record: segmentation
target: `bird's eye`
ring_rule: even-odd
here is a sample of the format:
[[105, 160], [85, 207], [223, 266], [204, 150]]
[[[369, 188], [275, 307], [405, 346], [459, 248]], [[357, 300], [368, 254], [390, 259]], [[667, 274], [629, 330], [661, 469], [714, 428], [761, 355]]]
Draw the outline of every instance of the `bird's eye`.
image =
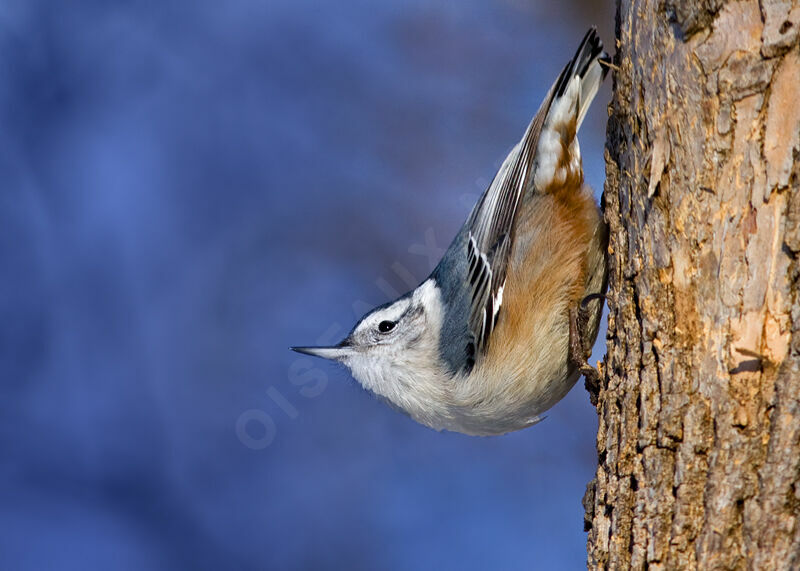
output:
[[382, 333], [387, 333], [395, 327], [396, 322], [385, 320], [380, 322], [378, 326], [378, 330]]

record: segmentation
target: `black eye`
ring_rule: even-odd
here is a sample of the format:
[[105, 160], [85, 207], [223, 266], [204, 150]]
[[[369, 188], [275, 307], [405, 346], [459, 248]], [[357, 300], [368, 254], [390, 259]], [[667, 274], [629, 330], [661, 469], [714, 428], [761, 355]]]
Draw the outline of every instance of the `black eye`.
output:
[[396, 323], [396, 322], [385, 320], [380, 322], [378, 326], [378, 330], [382, 333], [386, 333], [390, 331], [395, 327]]

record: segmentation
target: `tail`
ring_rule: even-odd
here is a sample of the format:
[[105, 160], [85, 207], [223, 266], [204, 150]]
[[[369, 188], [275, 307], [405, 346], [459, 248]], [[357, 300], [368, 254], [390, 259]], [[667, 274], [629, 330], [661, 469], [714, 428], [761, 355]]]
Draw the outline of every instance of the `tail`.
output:
[[[599, 61], [608, 57], [597, 34], [596, 30], [593, 26], [587, 32], [578, 48], [577, 53], [562, 71], [554, 86], [554, 98], [548, 114], [548, 119], [558, 112], [558, 107], [576, 105], [579, 111], [576, 126], [579, 128], [587, 110], [608, 70]], [[568, 113], [572, 110], [563, 109]]]
[[601, 59], [607, 58], [595, 28], [593, 26], [585, 35], [574, 57], [561, 72], [539, 112], [544, 114], [541, 131], [536, 149], [534, 187], [539, 191], [546, 192], [554, 187], [562, 187], [569, 182], [580, 185], [583, 179], [582, 166], [577, 132], [608, 70], [600, 64]]

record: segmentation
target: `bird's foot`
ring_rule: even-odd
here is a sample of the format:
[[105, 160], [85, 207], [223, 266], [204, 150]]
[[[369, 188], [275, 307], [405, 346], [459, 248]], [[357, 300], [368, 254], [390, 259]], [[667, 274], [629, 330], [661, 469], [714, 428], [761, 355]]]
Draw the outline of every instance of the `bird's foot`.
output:
[[583, 299], [579, 305], [570, 309], [569, 317], [570, 333], [570, 360], [578, 369], [585, 379], [585, 388], [589, 392], [591, 403], [596, 406], [600, 388], [600, 375], [599, 370], [588, 363], [588, 359], [591, 355], [591, 347], [589, 343], [587, 328], [589, 319], [589, 311], [586, 304], [590, 301], [605, 297], [600, 294], [593, 294]]

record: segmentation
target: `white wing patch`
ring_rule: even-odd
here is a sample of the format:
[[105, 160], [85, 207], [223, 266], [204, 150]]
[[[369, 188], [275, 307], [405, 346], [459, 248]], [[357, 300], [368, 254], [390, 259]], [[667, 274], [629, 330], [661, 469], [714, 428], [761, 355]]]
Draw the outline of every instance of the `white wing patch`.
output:
[[470, 311], [470, 328], [475, 338], [475, 346], [481, 349], [488, 338], [490, 324], [486, 318], [486, 305], [490, 296], [493, 272], [486, 254], [478, 248], [474, 237], [470, 232], [468, 254], [469, 269], [468, 274], [468, 280], [472, 290], [472, 295]]
[[499, 311], [502, 304], [503, 298], [503, 293], [505, 285], [505, 279], [498, 289], [496, 294], [493, 299], [493, 309], [492, 322], [493, 326], [496, 324]]
[[[502, 236], [488, 254], [481, 251], [478, 247], [474, 236], [470, 234], [468, 245], [468, 259], [469, 263], [468, 280], [472, 293], [469, 325], [474, 337], [475, 349], [480, 350], [484, 349], [496, 324], [502, 303], [504, 286], [506, 281], [504, 272], [496, 276], [493, 268], [495, 259], [499, 258], [505, 262], [508, 252], [510, 241], [507, 235]], [[500, 269], [505, 270], [505, 264]]]

